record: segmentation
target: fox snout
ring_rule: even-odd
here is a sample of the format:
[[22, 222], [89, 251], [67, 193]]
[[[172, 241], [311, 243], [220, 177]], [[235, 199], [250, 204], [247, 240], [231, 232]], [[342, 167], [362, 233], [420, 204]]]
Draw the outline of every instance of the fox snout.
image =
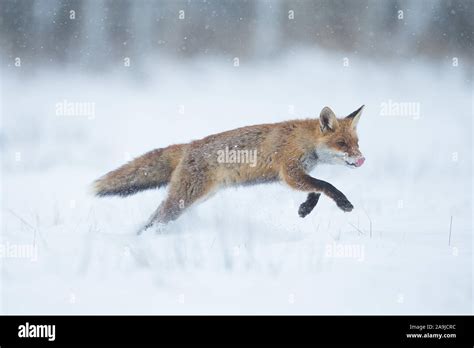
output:
[[363, 157], [358, 158], [355, 162], [356, 163], [354, 163], [356, 167], [358, 167], [362, 166], [365, 161], [365, 157], [361, 156]]
[[354, 167], [359, 167], [363, 165], [365, 161], [365, 158], [359, 149], [358, 146], [354, 148], [353, 148], [349, 155], [350, 160], [348, 161], [352, 163]]
[[345, 161], [346, 165], [347, 165], [354, 168], [355, 167], [360, 167], [364, 164], [365, 160], [365, 158], [360, 152], [359, 154], [352, 156], [345, 156]]

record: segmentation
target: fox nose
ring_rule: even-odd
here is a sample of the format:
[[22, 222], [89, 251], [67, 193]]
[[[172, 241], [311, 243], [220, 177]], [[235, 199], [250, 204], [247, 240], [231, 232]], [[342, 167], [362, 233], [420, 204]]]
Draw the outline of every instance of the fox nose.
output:
[[358, 167], [362, 166], [365, 161], [365, 157], [361, 156], [363, 157], [358, 158], [355, 163], [355, 166]]

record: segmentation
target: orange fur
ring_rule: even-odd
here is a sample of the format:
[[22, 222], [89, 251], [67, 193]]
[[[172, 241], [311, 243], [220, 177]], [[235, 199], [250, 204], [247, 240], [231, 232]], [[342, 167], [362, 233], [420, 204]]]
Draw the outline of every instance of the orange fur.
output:
[[[218, 189], [227, 186], [282, 181], [295, 189], [308, 192], [321, 192], [334, 200], [341, 209], [348, 212], [353, 208], [345, 196], [329, 183], [311, 177], [308, 173], [316, 163], [323, 161], [341, 161], [361, 156], [358, 146], [356, 127], [362, 108], [344, 118], [337, 119], [329, 108], [324, 108], [319, 119], [295, 120], [272, 124], [266, 124], [244, 127], [208, 136], [187, 144], [173, 145], [166, 148], [154, 150], [107, 174], [95, 182], [95, 191], [98, 196], [115, 195], [126, 196], [142, 190], [169, 185], [168, 196], [152, 216], [144, 228], [150, 227], [156, 222], [166, 223], [177, 218], [186, 208]], [[242, 159], [248, 158], [243, 155], [256, 151], [256, 162], [251, 164], [244, 161], [237, 163], [230, 161], [223, 162], [218, 160], [219, 156], [229, 149], [242, 152]]]

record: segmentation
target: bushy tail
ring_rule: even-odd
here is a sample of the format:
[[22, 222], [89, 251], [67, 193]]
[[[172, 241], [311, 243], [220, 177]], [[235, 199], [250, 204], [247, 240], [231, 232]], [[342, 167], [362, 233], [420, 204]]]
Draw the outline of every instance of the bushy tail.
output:
[[128, 196], [147, 189], [158, 188], [165, 185], [169, 182], [172, 173], [178, 164], [182, 156], [184, 145], [173, 145], [166, 148], [153, 150], [106, 174], [94, 182], [93, 187], [94, 191], [97, 196], [106, 196], [111, 195]]

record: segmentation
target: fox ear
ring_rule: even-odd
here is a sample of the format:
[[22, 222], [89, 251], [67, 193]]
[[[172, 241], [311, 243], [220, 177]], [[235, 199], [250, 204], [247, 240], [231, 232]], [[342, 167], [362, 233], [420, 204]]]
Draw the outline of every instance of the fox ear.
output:
[[325, 132], [325, 131], [329, 130], [333, 130], [337, 127], [338, 123], [337, 119], [334, 113], [330, 108], [326, 106], [322, 110], [320, 114], [320, 118], [319, 119], [321, 131]]
[[352, 119], [351, 125], [353, 129], [356, 129], [358, 123], [363, 110], [365, 105], [362, 105], [361, 107], [346, 117], [346, 119]]

